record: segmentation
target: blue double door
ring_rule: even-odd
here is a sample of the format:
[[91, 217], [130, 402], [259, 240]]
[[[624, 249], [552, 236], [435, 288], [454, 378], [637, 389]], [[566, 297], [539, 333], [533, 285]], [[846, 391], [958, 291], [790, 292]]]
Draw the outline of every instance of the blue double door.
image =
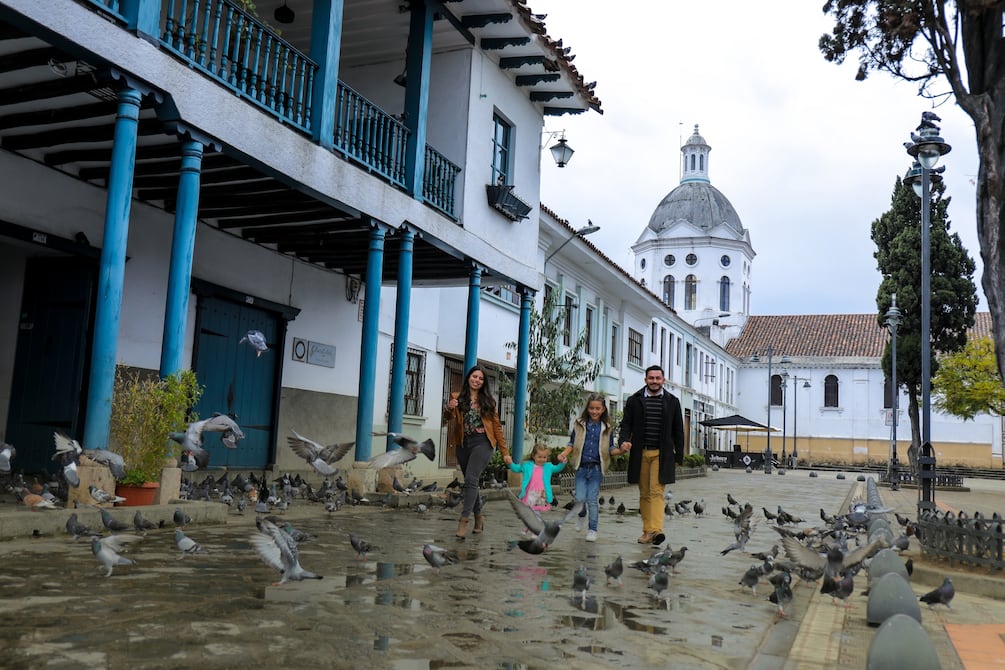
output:
[[[285, 324], [280, 315], [256, 306], [205, 294], [199, 298], [193, 359], [193, 368], [204, 391], [196, 408], [199, 418], [207, 418], [215, 412], [233, 415], [245, 435], [234, 450], [223, 447], [218, 433], [205, 435], [205, 447], [210, 453], [210, 467], [225, 466], [232, 469], [262, 469], [272, 462], [279, 381]], [[259, 357], [253, 347], [239, 341], [252, 329], [265, 334], [270, 349]]]

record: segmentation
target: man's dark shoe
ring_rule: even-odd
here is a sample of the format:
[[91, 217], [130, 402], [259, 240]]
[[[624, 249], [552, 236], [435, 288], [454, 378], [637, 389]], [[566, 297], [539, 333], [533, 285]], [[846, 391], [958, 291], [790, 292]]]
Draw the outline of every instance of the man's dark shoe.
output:
[[653, 545], [662, 545], [666, 540], [665, 534], [661, 532], [657, 532], [653, 534], [651, 541]]

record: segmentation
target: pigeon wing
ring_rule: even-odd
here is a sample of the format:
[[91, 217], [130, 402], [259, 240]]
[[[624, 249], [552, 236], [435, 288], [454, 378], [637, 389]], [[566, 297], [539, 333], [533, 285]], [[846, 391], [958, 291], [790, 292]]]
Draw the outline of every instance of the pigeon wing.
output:
[[[539, 514], [520, 500], [512, 491], [507, 489], [509, 496], [509, 501], [513, 509], [526, 527], [535, 534], [539, 534], [545, 529], [545, 523]], [[571, 517], [571, 512], [565, 518]], [[577, 503], [580, 507], [583, 503]], [[579, 514], [577, 509], [576, 514]]]
[[[559, 526], [569, 521], [575, 517], [577, 517], [582, 510], [586, 502], [580, 501], [573, 505], [573, 506], [558, 523]], [[533, 528], [530, 530], [534, 530]]]
[[300, 435], [294, 430], [291, 431], [295, 437], [287, 437], [288, 444], [293, 452], [300, 457], [310, 462], [318, 458], [324, 448], [318, 443]]
[[800, 543], [797, 539], [789, 536], [782, 536], [782, 545], [789, 559], [800, 566], [814, 570], [824, 570], [827, 564], [826, 557]]
[[395, 450], [386, 452], [373, 457], [368, 463], [368, 468], [375, 469], [379, 469], [396, 466], [415, 459], [415, 453], [405, 448]]
[[431, 439], [427, 439], [418, 446], [418, 452], [423, 454], [431, 461], [435, 461], [435, 445]]
[[62, 432], [54, 432], [53, 436], [56, 449], [56, 457], [65, 454], [79, 455], [83, 450], [78, 442]]
[[143, 539], [141, 536], [133, 534], [119, 534], [115, 535], [111, 535], [100, 538], [99, 540], [103, 546], [116, 552], [123, 551], [127, 545], [137, 542]]
[[320, 452], [319, 457], [326, 463], [331, 465], [337, 462], [346, 456], [350, 450], [354, 447], [355, 441], [350, 442], [333, 444], [326, 447]]
[[94, 461], [107, 466], [116, 480], [121, 480], [125, 475], [125, 470], [123, 458], [120, 454], [104, 449], [98, 450], [87, 450], [83, 453]]
[[843, 570], [848, 570], [854, 568], [886, 546], [888, 545], [884, 540], [877, 538], [877, 539], [848, 553], [843, 557], [842, 566]]

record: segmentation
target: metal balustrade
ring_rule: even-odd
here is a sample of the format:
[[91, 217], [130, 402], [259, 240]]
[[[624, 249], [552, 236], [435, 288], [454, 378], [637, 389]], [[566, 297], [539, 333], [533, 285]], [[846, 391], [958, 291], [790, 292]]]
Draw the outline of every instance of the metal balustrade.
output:
[[971, 517], [964, 517], [927, 511], [919, 517], [917, 532], [923, 554], [946, 560], [952, 565], [959, 563], [985, 567], [991, 570], [1001, 570], [1005, 565], [1003, 554], [1003, 541], [1005, 537], [1002, 520], [975, 515]]

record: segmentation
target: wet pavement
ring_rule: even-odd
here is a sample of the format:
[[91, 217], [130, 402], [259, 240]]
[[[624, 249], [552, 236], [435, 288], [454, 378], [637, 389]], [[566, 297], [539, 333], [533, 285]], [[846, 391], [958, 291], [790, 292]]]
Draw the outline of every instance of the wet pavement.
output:
[[[260, 561], [247, 539], [255, 532], [253, 513], [227, 515], [225, 524], [189, 526], [185, 531], [208, 551], [179, 560], [172, 528], [156, 529], [124, 555], [138, 561], [105, 578], [86, 541], [74, 543], [65, 535], [0, 541], [0, 668], [240, 668], [250, 666], [418, 669], [449, 668], [546, 668], [560, 662], [579, 668], [715, 668], [864, 667], [864, 652], [875, 629], [864, 626], [865, 597], [853, 597], [851, 611], [834, 605], [814, 587], [794, 586], [795, 598], [784, 618], [767, 599], [770, 584], [762, 583], [756, 596], [737, 582], [755, 559], [743, 553], [718, 554], [733, 541], [732, 524], [719, 512], [727, 493], [754, 506], [759, 520], [747, 550], [767, 550], [778, 540], [759, 511], [780, 506], [815, 526], [821, 509], [843, 512], [851, 498], [864, 496], [864, 484], [825, 473], [813, 479], [803, 470], [780, 476], [724, 470], [674, 484], [674, 500], [706, 500], [706, 516], [673, 516], [665, 528], [671, 546], [689, 548], [670, 584], [668, 601], [651, 596], [643, 573], [627, 568], [621, 586], [605, 584], [603, 567], [620, 554], [627, 563], [650, 556], [653, 550], [635, 542], [642, 530], [635, 487], [603, 493], [628, 506], [628, 513], [619, 516], [609, 504], [602, 506], [598, 542], [590, 543], [569, 524], [549, 551], [535, 557], [511, 546], [523, 530], [505, 499], [487, 502], [485, 534], [455, 541], [457, 510], [353, 507], [329, 514], [318, 504], [295, 502], [285, 515], [292, 524], [317, 538], [300, 546], [301, 563], [324, 580], [271, 586], [279, 575]], [[973, 598], [969, 614], [922, 612], [937, 634], [946, 624], [1001, 620], [1000, 606], [963, 593], [956, 597], [962, 604]], [[426, 542], [457, 549], [462, 562], [435, 571], [420, 553]], [[573, 572], [582, 564], [594, 580], [585, 598], [573, 596]], [[378, 547], [359, 559], [347, 539], [351, 531]], [[937, 643], [944, 668], [962, 667], [951, 645]], [[890, 504], [913, 506], [912, 493], [883, 491]], [[831, 628], [824, 642], [812, 641], [823, 621]]]

